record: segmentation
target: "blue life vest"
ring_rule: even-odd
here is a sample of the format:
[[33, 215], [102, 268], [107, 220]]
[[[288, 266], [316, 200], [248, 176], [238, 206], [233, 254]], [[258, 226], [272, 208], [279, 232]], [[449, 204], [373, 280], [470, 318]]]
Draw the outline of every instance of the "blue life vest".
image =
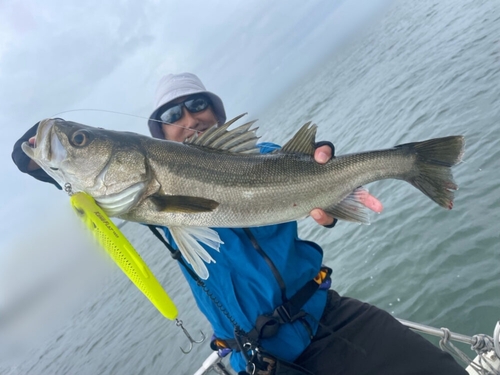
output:
[[[258, 316], [272, 313], [275, 308], [283, 303], [280, 287], [271, 269], [262, 256], [258, 254], [244, 230], [240, 228], [212, 228], [217, 231], [223, 243], [219, 252], [207, 248], [216, 263], [206, 264], [210, 275], [204, 285], [243, 330], [247, 332], [252, 330]], [[291, 297], [305, 284], [317, 275], [322, 263], [323, 253], [321, 248], [315, 243], [298, 239], [296, 221], [282, 224], [251, 228], [252, 233], [261, 247], [274, 264], [285, 282], [287, 298]], [[300, 320], [282, 325], [275, 336], [260, 340], [261, 347], [277, 358], [292, 362], [303, 352], [310, 342], [310, 333]], [[221, 339], [234, 339], [234, 326], [223, 312], [182, 266], [182, 271], [187, 279], [199, 308], [211, 324], [215, 335]], [[305, 318], [314, 335], [326, 304], [326, 290], [318, 289], [302, 308], [307, 314]], [[244, 371], [246, 363], [240, 352], [232, 352], [231, 365], [237, 371]], [[278, 147], [271, 144], [260, 144], [263, 154]], [[167, 228], [163, 228], [167, 239], [176, 250], [177, 248]]]

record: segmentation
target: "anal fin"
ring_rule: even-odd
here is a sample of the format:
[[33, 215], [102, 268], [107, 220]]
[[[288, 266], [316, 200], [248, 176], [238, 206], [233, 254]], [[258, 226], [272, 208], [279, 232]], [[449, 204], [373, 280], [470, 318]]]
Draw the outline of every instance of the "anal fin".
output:
[[340, 202], [332, 206], [326, 208], [323, 210], [335, 218], [342, 220], [366, 224], [370, 224], [368, 208], [362, 203], [362, 198], [366, 196], [368, 192], [365, 188], [359, 187], [346, 197]]

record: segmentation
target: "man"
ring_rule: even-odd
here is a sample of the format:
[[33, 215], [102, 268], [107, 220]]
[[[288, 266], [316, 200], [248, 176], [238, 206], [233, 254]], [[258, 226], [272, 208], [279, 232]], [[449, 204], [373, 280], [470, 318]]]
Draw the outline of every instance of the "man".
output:
[[[374, 307], [349, 298], [341, 297], [329, 287], [329, 268], [322, 267], [323, 251], [316, 243], [298, 239], [296, 222], [253, 228], [215, 228], [223, 242], [219, 252], [210, 251], [215, 262], [208, 264], [210, 278], [201, 281], [181, 257], [181, 269], [187, 279], [199, 308], [211, 323], [216, 337], [212, 343], [213, 349], [232, 348], [231, 364], [236, 371], [270, 375], [329, 374], [467, 374], [451, 357], [402, 325], [389, 314]], [[227, 120], [221, 98], [207, 90], [194, 74], [165, 75], [158, 86], [155, 108], [148, 122], [151, 135], [156, 138], [182, 141], [196, 132], [201, 133], [216, 124], [222, 124]], [[31, 139], [37, 130], [33, 127], [14, 147], [13, 158], [20, 169], [41, 180], [55, 183], [25, 156], [18, 153], [22, 140]], [[322, 163], [329, 160], [333, 152], [333, 145], [319, 143], [314, 156], [316, 161]], [[320, 224], [333, 228], [336, 221], [322, 210], [316, 208], [310, 215]], [[361, 199], [368, 208], [381, 212], [382, 206], [377, 199], [367, 193]], [[260, 144], [262, 154], [277, 149], [276, 145]], [[161, 228], [172, 245], [176, 246], [167, 228]]]

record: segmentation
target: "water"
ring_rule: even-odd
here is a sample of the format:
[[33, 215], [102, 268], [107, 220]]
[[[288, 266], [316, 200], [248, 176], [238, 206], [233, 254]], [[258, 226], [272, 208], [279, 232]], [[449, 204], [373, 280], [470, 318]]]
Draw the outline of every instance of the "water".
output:
[[[325, 263], [332, 267], [334, 288], [343, 294], [372, 303], [401, 318], [438, 327], [446, 326], [453, 331], [468, 335], [479, 333], [491, 334], [500, 313], [498, 269], [500, 264], [499, 246], [500, 182], [500, 31], [500, 3], [495, 1], [449, 1], [399, 2], [363, 37], [338, 51], [261, 115], [259, 125], [264, 140], [283, 143], [304, 123], [311, 119], [319, 125], [318, 139], [333, 140], [338, 154], [388, 147], [401, 143], [454, 134], [465, 134], [467, 143], [465, 161], [454, 170], [459, 187], [453, 211], [443, 210], [409, 185], [396, 181], [377, 182], [368, 187], [386, 205], [382, 215], [374, 215], [371, 226], [341, 223], [333, 230], [324, 229], [307, 220], [301, 223], [301, 237], [318, 241], [325, 249]], [[197, 346], [190, 355], [182, 355], [178, 347], [187, 347], [187, 341], [175, 324], [162, 318], [119, 271], [115, 271], [106, 286], [44, 344], [21, 361], [0, 369], [3, 374], [192, 374], [210, 352], [208, 345]], [[141, 226], [128, 223], [123, 230], [159, 278], [180, 309], [180, 315], [189, 331], [197, 338], [200, 329], [210, 335], [209, 324], [197, 310], [177, 267], [160, 243]]]

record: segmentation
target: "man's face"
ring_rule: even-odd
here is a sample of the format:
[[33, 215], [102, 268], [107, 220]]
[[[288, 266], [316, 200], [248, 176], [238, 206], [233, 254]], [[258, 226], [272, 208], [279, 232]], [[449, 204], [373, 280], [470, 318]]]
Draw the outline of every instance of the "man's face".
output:
[[[211, 106], [209, 106], [204, 110], [200, 112], [194, 113], [189, 112], [183, 105], [182, 108], [182, 118], [171, 124], [162, 124], [162, 128], [165, 139], [181, 142], [193, 135], [196, 131], [201, 133], [217, 123], [216, 117], [212, 110]], [[176, 99], [171, 103], [180, 103], [191, 97], [185, 96]]]

